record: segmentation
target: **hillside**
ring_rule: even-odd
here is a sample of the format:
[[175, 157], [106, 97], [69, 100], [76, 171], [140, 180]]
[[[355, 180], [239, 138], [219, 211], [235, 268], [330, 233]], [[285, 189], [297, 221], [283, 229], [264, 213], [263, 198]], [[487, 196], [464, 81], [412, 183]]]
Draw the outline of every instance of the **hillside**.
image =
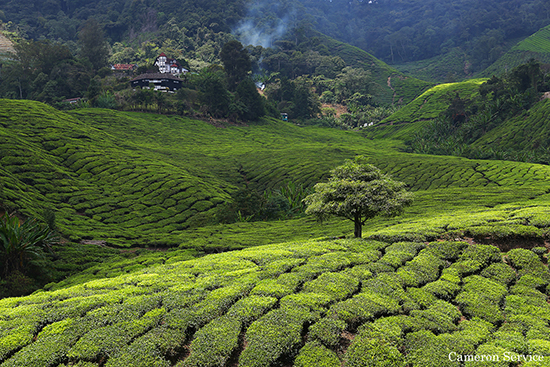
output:
[[[370, 141], [355, 133], [326, 128], [302, 127], [276, 120], [268, 120], [252, 125], [212, 125], [207, 122], [171, 116], [120, 112], [98, 109], [85, 109], [63, 114], [37, 102], [3, 100], [0, 127], [1, 175], [0, 198], [4, 206], [36, 217], [44, 207], [57, 210], [59, 226], [64, 234], [74, 241], [95, 240], [118, 246], [177, 246], [220, 249], [289, 240], [297, 235], [304, 239], [328, 234], [335, 229], [316, 225], [308, 218], [294, 220], [295, 229], [290, 234], [280, 222], [242, 223], [233, 226], [215, 225], [220, 204], [231, 200], [232, 194], [243, 187], [260, 192], [281, 186], [289, 181], [309, 187], [323, 179], [330, 169], [357, 154], [365, 155], [386, 172], [405, 182], [412, 190], [427, 190], [426, 199], [435, 191], [465, 187], [483, 196], [496, 195], [487, 204], [506, 202], [508, 189], [500, 191], [501, 180], [514, 182], [516, 174], [524, 175], [518, 197], [530, 197], [536, 192], [545, 191], [536, 184], [546, 179], [546, 170], [511, 170], [506, 176], [499, 173], [512, 164], [505, 162], [479, 162], [459, 159], [398, 153], [399, 141]], [[421, 200], [411, 210], [417, 215], [427, 203]], [[440, 210], [447, 211], [462, 206], [461, 202], [453, 201], [449, 207]], [[345, 231], [346, 226], [339, 221], [335, 225]], [[248, 228], [255, 228], [254, 233], [246, 235]], [[380, 229], [388, 225], [381, 219]]]
[[[503, 258], [497, 247], [455, 242], [402, 242], [390, 244], [376, 241], [336, 240], [272, 245], [150, 267], [111, 279], [101, 279], [52, 291], [39, 292], [27, 297], [0, 300], [0, 359], [2, 367], [21, 366], [33, 367], [68, 366], [223, 366], [260, 367], [292, 364], [296, 366], [407, 366], [460, 366], [456, 359], [449, 360], [449, 355], [497, 355], [502, 360], [506, 355], [528, 353], [532, 358], [545, 359], [550, 353], [550, 305], [546, 302], [550, 275], [544, 262], [546, 248], [511, 250]], [[543, 366], [532, 362], [523, 366]]]
[[531, 59], [535, 59], [547, 64], [550, 63], [550, 25], [541, 29], [518, 43], [491, 65], [481, 73], [478, 75], [488, 77], [506, 71], [510, 70], [517, 66], [527, 62]]
[[[79, 109], [65, 114], [38, 102], [0, 100], [0, 203], [25, 214], [36, 215], [43, 206], [57, 210], [60, 231], [74, 242], [84, 239], [119, 247], [166, 246], [180, 247], [172, 251], [142, 252], [134, 258], [116, 258], [93, 259], [94, 266], [30, 296], [0, 299], [0, 366], [34, 367], [167, 366], [365, 366], [364, 357], [372, 357], [372, 366], [460, 366], [448, 355], [515, 355], [550, 356], [550, 305], [546, 302], [550, 287], [546, 245], [550, 234], [550, 169], [544, 165], [401, 153], [402, 140], [366, 139], [356, 132], [308, 126], [299, 126], [271, 119], [247, 125], [99, 109]], [[307, 217], [274, 221], [215, 224], [217, 208], [240, 188], [269, 190], [288, 180], [308, 186], [323, 179], [331, 168], [360, 153], [385, 172], [406, 183], [415, 194], [415, 203], [399, 218], [375, 218], [365, 226], [365, 240], [338, 238], [351, 236], [353, 223], [335, 218], [322, 225]], [[457, 89], [448, 85], [432, 91], [426, 98]], [[202, 252], [240, 249], [206, 256]], [[463, 92], [472, 94], [473, 86], [464, 86]], [[78, 249], [70, 241], [63, 247]], [[523, 366], [540, 366], [533, 361]], [[544, 103], [536, 115], [542, 116]]]
[[371, 55], [365, 51], [316, 32], [311, 35], [320, 39], [321, 43], [326, 46], [331, 55], [340, 57], [345, 61], [348, 66], [362, 68], [371, 72], [375, 84], [370, 88], [370, 92], [374, 97], [375, 102], [383, 104], [391, 104], [406, 105], [428, 88], [434, 84], [428, 82], [407, 76]]

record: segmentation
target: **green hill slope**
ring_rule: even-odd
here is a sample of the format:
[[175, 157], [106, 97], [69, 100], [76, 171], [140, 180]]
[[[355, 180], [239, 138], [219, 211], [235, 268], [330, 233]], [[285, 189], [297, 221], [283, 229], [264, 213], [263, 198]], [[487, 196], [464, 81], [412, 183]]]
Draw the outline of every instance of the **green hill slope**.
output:
[[[294, 125], [269, 119], [251, 126], [214, 126], [206, 122], [176, 117], [92, 109], [62, 113], [37, 102], [0, 101], [0, 202], [33, 215], [42, 205], [58, 209], [61, 230], [74, 238], [101, 239], [116, 245], [158, 244], [221, 250], [247, 246], [255, 247], [192, 259], [198, 253], [184, 249], [96, 265], [80, 274], [25, 297], [0, 299], [0, 366], [52, 367], [251, 366], [365, 366], [365, 356], [377, 366], [455, 366], [449, 354], [464, 355], [550, 355], [550, 307], [547, 301], [550, 289], [546, 242], [550, 236], [550, 167], [541, 165], [400, 153], [400, 140], [369, 140], [354, 132]], [[362, 153], [385, 172], [406, 183], [416, 196], [415, 203], [399, 218], [376, 218], [365, 226], [366, 240], [333, 239], [351, 234], [352, 224], [335, 218], [322, 226], [307, 218], [269, 222], [246, 222], [229, 225], [208, 225], [218, 205], [243, 183], [262, 189], [290, 179], [307, 184], [319, 181], [335, 164]]]
[[545, 27], [518, 43], [502, 56], [493, 64], [479, 74], [479, 76], [490, 77], [493, 75], [497, 75], [505, 71], [509, 71], [515, 67], [525, 63], [532, 59], [536, 59], [543, 63], [550, 63], [550, 25]]
[[339, 41], [317, 32], [312, 32], [312, 36], [317, 37], [323, 45], [327, 47], [331, 55], [338, 56], [342, 58], [348, 66], [359, 67], [371, 71], [374, 83], [369, 92], [373, 95], [376, 102], [384, 104], [392, 104], [397, 103], [405, 105], [411, 101], [427, 89], [433, 85], [433, 83], [428, 82], [407, 76], [361, 49]]
[[[28, 215], [37, 216], [43, 207], [57, 210], [59, 226], [64, 234], [73, 240], [96, 240], [119, 246], [176, 246], [218, 249], [239, 247], [349, 233], [349, 224], [336, 220], [323, 227], [308, 217], [287, 222], [239, 223], [231, 225], [215, 225], [217, 208], [239, 187], [247, 185], [260, 191], [278, 186], [288, 180], [309, 186], [321, 180], [331, 168], [358, 154], [367, 155], [374, 164], [408, 185], [420, 198], [410, 210], [410, 219], [414, 222], [421, 213], [429, 217], [468, 207], [472, 210], [537, 196], [544, 193], [549, 170], [545, 167], [498, 161], [479, 161], [456, 158], [398, 153], [399, 141], [366, 139], [354, 132], [312, 127], [301, 127], [275, 120], [266, 120], [257, 125], [216, 127], [206, 122], [171, 116], [119, 112], [99, 109], [81, 110], [66, 114], [35, 102], [0, 101], [3, 112], [0, 131], [0, 201], [10, 210], [17, 209]], [[380, 218], [366, 232], [373, 235], [385, 229], [392, 233], [396, 221]], [[434, 204], [435, 197], [444, 205]], [[461, 193], [466, 187], [468, 194]]]
[[369, 132], [369, 136], [373, 137], [382, 138], [387, 137], [397, 139], [406, 140], [423, 126], [425, 121], [432, 120], [436, 118], [449, 107], [453, 98], [458, 94], [462, 98], [474, 98], [478, 93], [479, 87], [486, 79], [473, 79], [465, 82], [439, 84], [429, 89], [409, 103], [404, 107], [382, 121]]
[[548, 117], [550, 113], [550, 100], [544, 99], [527, 111], [519, 116], [507, 120], [499, 126], [493, 129], [475, 142], [474, 145], [483, 147], [487, 147], [504, 150], [514, 150], [519, 151], [539, 149], [543, 149], [549, 146], [550, 142], [550, 135]]

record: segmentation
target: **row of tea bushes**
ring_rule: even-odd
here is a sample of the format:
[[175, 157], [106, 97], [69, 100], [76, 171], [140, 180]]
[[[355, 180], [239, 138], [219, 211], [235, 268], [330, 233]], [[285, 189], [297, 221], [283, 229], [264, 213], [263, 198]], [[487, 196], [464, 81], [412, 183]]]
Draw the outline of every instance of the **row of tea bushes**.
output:
[[550, 356], [550, 306], [547, 301], [550, 290], [550, 276], [546, 264], [547, 249], [516, 249], [504, 254], [492, 246], [443, 241], [429, 243], [405, 242], [391, 244], [361, 240], [329, 240], [264, 246], [150, 267], [112, 278], [94, 280], [25, 297], [0, 300], [0, 366], [147, 366], [210, 367], [237, 364], [241, 366], [270, 366], [293, 363], [298, 366], [461, 366], [457, 360], [449, 360], [449, 355], [516, 354]]

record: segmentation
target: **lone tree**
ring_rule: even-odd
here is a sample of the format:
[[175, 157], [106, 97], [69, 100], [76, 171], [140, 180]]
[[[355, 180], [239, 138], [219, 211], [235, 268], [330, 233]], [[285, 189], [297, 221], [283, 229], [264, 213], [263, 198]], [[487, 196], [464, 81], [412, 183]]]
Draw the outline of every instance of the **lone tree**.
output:
[[404, 208], [412, 203], [412, 193], [405, 190], [405, 184], [392, 179], [387, 175], [382, 174], [380, 170], [367, 162], [366, 157], [358, 156], [353, 160], [347, 160], [344, 165], [337, 167], [331, 171], [331, 176], [327, 183], [319, 183], [315, 185], [313, 194], [308, 195], [304, 200], [307, 205], [306, 214], [312, 214], [322, 220], [331, 215], [343, 217], [353, 221], [355, 225], [355, 237], [362, 238], [362, 227], [368, 219], [379, 215], [388, 216], [394, 216], [400, 214]]

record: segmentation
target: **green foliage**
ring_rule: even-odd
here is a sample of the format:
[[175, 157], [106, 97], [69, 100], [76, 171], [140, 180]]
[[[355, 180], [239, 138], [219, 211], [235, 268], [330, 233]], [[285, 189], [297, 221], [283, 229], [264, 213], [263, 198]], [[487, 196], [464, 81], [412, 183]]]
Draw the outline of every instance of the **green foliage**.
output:
[[248, 328], [245, 337], [248, 343], [248, 346], [239, 357], [239, 366], [265, 366], [274, 362], [279, 358], [283, 356], [294, 356], [298, 351], [299, 346], [301, 342], [301, 334], [303, 327], [307, 320], [311, 317], [309, 312], [302, 308], [283, 308], [272, 311], [255, 322]]
[[367, 163], [365, 157], [359, 156], [353, 161], [348, 161], [345, 165], [335, 168], [332, 172], [328, 183], [320, 183], [314, 186], [315, 192], [304, 199], [308, 206], [306, 213], [315, 215], [321, 220], [331, 215], [341, 216], [354, 222], [355, 226], [355, 237], [362, 237], [362, 227], [366, 221], [378, 215], [393, 216], [399, 214], [405, 206], [411, 205], [412, 195], [404, 189], [404, 184], [393, 180], [387, 176], [382, 174], [379, 169]]
[[[545, 72], [538, 61], [532, 60], [518, 66], [500, 77], [494, 76], [482, 84], [469, 95], [459, 94], [458, 87], [454, 97], [444, 97], [434, 98], [443, 106], [439, 110], [439, 114], [425, 115], [431, 122], [407, 137], [410, 151], [421, 153], [464, 156], [470, 158], [517, 160], [535, 162], [548, 162], [548, 154], [541, 146], [541, 136], [532, 129], [533, 121], [525, 122], [525, 116], [530, 109], [537, 111], [541, 103], [539, 90], [546, 90]], [[528, 133], [529, 138], [511, 133], [520, 129], [519, 124], [523, 132], [526, 125], [535, 134]], [[422, 101], [428, 101], [420, 96], [414, 105], [418, 108], [422, 107], [422, 115], [426, 112]], [[411, 121], [412, 108], [400, 110], [396, 115], [403, 113]], [[531, 118], [536, 119], [536, 112]]]
[[463, 291], [456, 298], [456, 302], [460, 305], [463, 310], [464, 314], [468, 315], [472, 317], [477, 317], [492, 323], [493, 324], [498, 324], [504, 321], [504, 316], [500, 310], [500, 307], [507, 292], [507, 290], [505, 286], [494, 281], [475, 275], [463, 279], [464, 283]]
[[195, 335], [190, 347], [191, 353], [185, 361], [184, 366], [198, 366], [202, 367], [213, 366], [224, 366], [234, 350], [237, 346], [238, 342], [238, 338], [241, 331], [241, 322], [237, 319], [230, 317], [221, 317], [214, 320], [198, 331]]
[[342, 365], [336, 353], [333, 351], [320, 344], [314, 343], [307, 343], [300, 351], [294, 362], [294, 366], [299, 367], [338, 367]]
[[90, 17], [79, 32], [80, 50], [80, 56], [89, 60], [93, 66], [95, 70], [98, 70], [106, 65], [109, 52], [108, 45], [105, 40], [102, 27], [96, 19]]
[[309, 328], [309, 337], [313, 340], [317, 340], [327, 347], [332, 348], [336, 347], [339, 343], [342, 332], [346, 329], [347, 324], [341, 320], [330, 318], [323, 318]]
[[40, 259], [44, 257], [46, 251], [51, 251], [51, 246], [57, 241], [57, 237], [49, 228], [39, 223], [34, 219], [30, 218], [21, 223], [21, 221], [17, 216], [4, 213], [0, 218], [0, 260], [2, 264], [2, 277], [6, 277], [13, 272], [24, 272], [30, 263], [34, 260]]
[[224, 44], [220, 52], [219, 56], [223, 64], [228, 79], [228, 83], [230, 90], [235, 90], [240, 83], [244, 80], [251, 69], [251, 61], [248, 52], [239, 41], [233, 40]]

